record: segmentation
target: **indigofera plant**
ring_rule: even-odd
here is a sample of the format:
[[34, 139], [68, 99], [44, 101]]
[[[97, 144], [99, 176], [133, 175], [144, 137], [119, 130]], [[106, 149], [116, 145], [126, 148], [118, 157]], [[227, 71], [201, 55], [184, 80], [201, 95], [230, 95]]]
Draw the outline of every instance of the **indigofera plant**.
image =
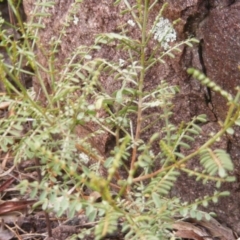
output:
[[[24, 70], [17, 65], [9, 65], [1, 57], [0, 64], [0, 72], [1, 80], [9, 91], [0, 97], [1, 103], [9, 103], [8, 110], [13, 114], [0, 118], [0, 151], [12, 153], [15, 165], [26, 160], [33, 160], [37, 165], [30, 168], [40, 170], [40, 181], [32, 181], [22, 180], [19, 185], [21, 194], [29, 194], [31, 198], [36, 198], [44, 210], [57, 212], [57, 217], [66, 214], [70, 219], [77, 212], [84, 211], [90, 221], [95, 221], [96, 225], [74, 236], [83, 239], [92, 232], [97, 240], [120, 229], [126, 239], [174, 239], [170, 230], [176, 216], [211, 219], [211, 215], [198, 210], [199, 205], [207, 206], [210, 201], [217, 202], [219, 197], [228, 195], [228, 192], [216, 192], [211, 196], [206, 196], [186, 205], [178, 198], [170, 198], [169, 193], [181, 173], [185, 172], [203, 182], [212, 181], [219, 187], [221, 183], [235, 181], [228, 173], [234, 169], [229, 155], [223, 150], [210, 148], [225, 132], [232, 132], [232, 126], [239, 123], [239, 90], [235, 97], [223, 90], [203, 74], [193, 68], [187, 71], [203, 84], [222, 94], [229, 103], [229, 112], [219, 131], [208, 139], [203, 145], [185, 155], [178, 148], [191, 149], [193, 143], [202, 133], [201, 124], [207, 122], [206, 115], [195, 116], [191, 121], [176, 126], [171, 121], [174, 97], [180, 91], [177, 86], [172, 86], [160, 77], [158, 86], [150, 91], [145, 89], [146, 74], [157, 64], [164, 64], [165, 57], [174, 57], [175, 53], [180, 52], [183, 45], [191, 46], [199, 41], [193, 38], [173, 44], [176, 38], [173, 26], [168, 20], [164, 20], [162, 14], [165, 4], [156, 17], [152, 30], [147, 29], [149, 15], [157, 2], [150, 4], [148, 0], [140, 1], [136, 0], [133, 6], [127, 0], [123, 1], [127, 9], [122, 14], [129, 14], [131, 21], [123, 27], [121, 33], [102, 33], [97, 36], [92, 46], [79, 46], [65, 62], [60, 79], [54, 79], [51, 74], [54, 67], [53, 58], [49, 63], [49, 70], [42, 66], [34, 54], [34, 50], [37, 45], [41, 18], [46, 17], [48, 7], [52, 6], [53, 2], [37, 0], [35, 6], [42, 6], [42, 12], [34, 12], [28, 24], [19, 24], [20, 32], [25, 33], [24, 42], [17, 42], [7, 37], [5, 31], [1, 32], [1, 40], [0, 47], [13, 46], [7, 50], [10, 56], [14, 55], [20, 60], [25, 57], [33, 67], [35, 76], [41, 84], [47, 102], [44, 106], [36, 100], [34, 89], [26, 89], [22, 84], [19, 91], [13, 84]], [[116, 62], [103, 58], [92, 58], [91, 53], [112, 42], [117, 43], [116, 51], [123, 51], [127, 57]], [[100, 153], [95, 145], [91, 144], [91, 139], [107, 133], [114, 138], [114, 146], [107, 156]], [[109, 75], [122, 86], [114, 92], [108, 93], [101, 84], [100, 77]], [[54, 58], [63, 35], [73, 17], [69, 17], [68, 21], [60, 32], [57, 41], [53, 41], [52, 51], [46, 54]], [[41, 74], [42, 70], [52, 79], [51, 94], [46, 91]], [[194, 158], [198, 158], [203, 171], [189, 169], [186, 163]], [[132, 38], [128, 31], [128, 26], [135, 26], [141, 33], [140, 40]], [[148, 138], [144, 138], [144, 134], [156, 124], [162, 126]], [[88, 133], [81, 137], [77, 136], [75, 130], [80, 127]], [[88, 124], [98, 126], [94, 132], [86, 131]], [[80, 6], [77, 0], [72, 7], [72, 15]], [[156, 38], [154, 49], [150, 49], [150, 42]], [[100, 110], [106, 112], [101, 117]], [[151, 50], [152, 54], [147, 53], [146, 49]], [[12, 47], [17, 45], [18, 52]], [[159, 147], [156, 153], [154, 145]], [[95, 99], [90, 104], [89, 99]], [[96, 201], [100, 195], [101, 201]], [[115, 1], [116, 5], [122, 1]], [[170, 41], [172, 46], [167, 45]]]

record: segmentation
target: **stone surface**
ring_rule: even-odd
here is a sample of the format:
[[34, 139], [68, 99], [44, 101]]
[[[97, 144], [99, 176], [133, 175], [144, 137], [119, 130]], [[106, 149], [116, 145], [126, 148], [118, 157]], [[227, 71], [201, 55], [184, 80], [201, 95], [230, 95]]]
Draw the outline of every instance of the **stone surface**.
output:
[[[226, 111], [225, 100], [217, 94], [213, 93], [201, 85], [194, 79], [187, 75], [186, 69], [191, 66], [195, 67], [207, 74], [213, 80], [227, 90], [234, 94], [234, 89], [239, 82], [240, 49], [240, 16], [239, 12], [240, 8], [238, 1], [222, 0], [168, 0], [169, 6], [163, 15], [171, 20], [181, 18], [176, 28], [178, 35], [177, 42], [189, 36], [195, 36], [201, 40], [200, 44], [191, 49], [187, 47], [182, 47], [182, 52], [177, 54], [174, 59], [167, 58], [165, 65], [158, 65], [150, 69], [146, 77], [145, 88], [149, 90], [154, 89], [162, 79], [180, 86], [181, 92], [176, 96], [175, 103], [173, 122], [189, 121], [192, 117], [203, 113], [207, 114], [209, 121], [203, 128], [206, 135], [204, 139], [199, 139], [192, 147], [198, 147], [211, 131], [216, 131], [219, 127], [217, 121], [224, 118]], [[104, 32], [119, 32], [117, 27], [130, 19], [130, 15], [119, 16], [119, 11], [124, 9], [122, 3], [117, 7], [112, 6], [112, 1], [103, 1], [86, 0], [74, 14], [79, 20], [76, 25], [71, 22], [67, 28], [57, 53], [55, 62], [56, 72], [56, 79], [61, 75], [62, 66], [75, 48], [80, 45], [92, 45], [95, 35]], [[43, 66], [47, 66], [48, 57], [41, 50], [49, 50], [52, 37], [58, 37], [68, 14], [71, 10], [71, 4], [75, 1], [71, 0], [63, 1], [55, 0], [56, 4], [53, 8], [46, 10], [53, 15], [42, 22], [47, 27], [39, 31], [41, 48], [36, 51], [37, 56]], [[219, 221], [226, 224], [240, 234], [240, 210], [238, 201], [239, 193], [238, 183], [224, 185], [222, 189], [231, 191], [231, 196], [220, 200], [218, 204], [209, 206], [208, 211], [217, 212]], [[211, 194], [216, 188], [210, 183], [205, 186], [200, 185], [192, 178], [182, 175], [177, 184], [177, 188], [173, 189], [173, 193], [188, 201], [194, 200], [196, 196], [203, 196]], [[103, 47], [99, 52], [95, 52], [93, 57], [103, 57], [113, 61], [118, 61], [127, 57], [124, 52], [116, 52], [114, 42], [112, 45]], [[238, 159], [240, 149], [235, 140], [224, 137], [217, 147], [228, 149], [232, 155], [236, 168], [236, 173], [240, 168]], [[112, 77], [103, 76], [100, 81], [108, 94], [121, 87], [121, 83], [115, 82]], [[34, 6], [32, 0], [23, 0], [26, 14], [29, 21]], [[160, 0], [149, 17], [149, 30], [162, 5]], [[153, 133], [160, 130], [161, 124], [160, 122], [144, 134], [143, 139], [148, 139]], [[132, 28], [129, 35], [137, 39], [140, 33], [136, 28]], [[48, 87], [51, 83], [46, 73], [42, 72], [45, 83]], [[37, 91], [41, 88], [36, 78], [33, 85]], [[189, 164], [193, 168], [198, 167], [194, 158]], [[234, 138], [238, 137], [238, 130]]]
[[[211, 9], [207, 18], [201, 26], [199, 30], [202, 34], [203, 48], [202, 50], [204, 66], [205, 66], [206, 74], [223, 88], [233, 94], [237, 93], [234, 88], [240, 84], [240, 72], [239, 68], [240, 62], [240, 14], [239, 15], [240, 7], [240, 3], [236, 3], [226, 7]], [[225, 101], [219, 94], [212, 93], [212, 101], [215, 111], [219, 118], [224, 118], [227, 109]]]

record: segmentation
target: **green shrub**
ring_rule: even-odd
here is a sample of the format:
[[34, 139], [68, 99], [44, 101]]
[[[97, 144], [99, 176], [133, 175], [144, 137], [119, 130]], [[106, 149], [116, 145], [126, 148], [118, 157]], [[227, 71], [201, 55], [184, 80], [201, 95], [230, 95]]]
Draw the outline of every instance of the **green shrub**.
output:
[[[46, 70], [38, 61], [34, 53], [34, 49], [38, 40], [38, 32], [44, 12], [34, 12], [32, 20], [24, 25], [18, 15], [18, 29], [24, 37], [22, 41], [14, 39], [3, 30], [0, 34], [0, 47], [5, 48], [12, 63], [7, 63], [1, 55], [0, 77], [7, 93], [0, 96], [1, 105], [5, 103], [13, 114], [0, 120], [0, 145], [3, 152], [11, 151], [16, 165], [25, 160], [32, 160], [34, 166], [31, 170], [41, 169], [41, 180], [32, 182], [23, 179], [19, 185], [21, 193], [40, 200], [36, 203], [49, 212], [54, 211], [59, 216], [66, 214], [71, 219], [76, 212], [83, 210], [90, 221], [96, 221], [96, 225], [77, 236], [84, 239], [85, 234], [95, 233], [95, 239], [99, 239], [117, 230], [120, 224], [126, 239], [174, 239], [170, 230], [175, 216], [179, 214], [184, 217], [189, 214], [197, 219], [210, 218], [209, 214], [198, 210], [199, 205], [207, 206], [210, 201], [216, 202], [220, 196], [228, 195], [228, 192], [216, 192], [211, 196], [205, 196], [201, 199], [186, 205], [177, 198], [169, 198], [169, 192], [176, 182], [182, 170], [202, 181], [214, 181], [219, 188], [221, 183], [235, 181], [228, 173], [233, 170], [233, 164], [228, 154], [223, 150], [210, 148], [225, 132], [232, 133], [232, 126], [239, 123], [239, 91], [234, 98], [197, 70], [189, 69], [188, 73], [192, 75], [202, 83], [223, 95], [229, 103], [228, 114], [220, 130], [197, 149], [193, 149], [189, 155], [184, 155], [178, 151], [179, 146], [191, 150], [191, 143], [202, 134], [200, 124], [206, 122], [206, 115], [196, 116], [189, 122], [176, 126], [171, 121], [174, 97], [180, 89], [162, 80], [153, 91], [146, 91], [144, 87], [147, 72], [157, 64], [165, 64], [164, 57], [173, 57], [183, 44], [191, 47], [198, 40], [191, 38], [170, 47], [168, 43], [175, 40], [173, 26], [167, 21], [169, 32], [164, 30], [165, 36], [161, 36], [162, 26], [159, 22], [163, 21], [162, 10], [158, 15], [151, 31], [147, 30], [148, 17], [157, 1], [150, 5], [148, 0], [143, 1], [144, 6], [137, 0], [134, 7], [126, 0], [126, 13], [130, 13], [133, 19], [130, 23], [141, 31], [141, 39], [132, 39], [128, 33], [128, 24], [122, 27], [122, 33], [103, 33], [97, 36], [93, 47], [79, 46], [67, 61], [62, 77], [53, 81], [51, 86], [51, 95], [47, 90], [41, 75], [42, 70], [52, 78], [53, 61]], [[101, 48], [104, 44], [108, 45], [114, 41], [118, 43], [117, 49], [128, 54], [128, 59], [114, 62], [102, 58], [91, 59], [91, 51]], [[89, 143], [91, 139], [104, 133], [114, 136], [115, 144], [108, 157], [99, 155], [98, 149]], [[22, 73], [34, 76], [40, 84], [47, 101], [43, 104], [37, 101], [35, 89], [25, 89], [20, 80]], [[103, 73], [121, 83], [121, 88], [110, 95], [102, 89], [99, 79]], [[97, 130], [81, 138], [74, 132], [78, 126], [85, 128], [90, 122], [98, 126]], [[204, 171], [200, 172], [187, 168], [186, 162], [197, 156]], [[159, 121], [164, 126], [151, 136], [147, 140], [143, 140], [144, 133]], [[58, 45], [66, 28], [59, 32], [59, 39], [53, 45], [53, 51], [47, 54], [54, 57]], [[146, 55], [146, 50], [155, 35], [157, 40], [151, 54]], [[33, 68], [34, 74], [23, 69], [24, 60]], [[105, 110], [104, 117], [99, 117], [98, 110]], [[153, 144], [160, 146], [158, 152], [153, 151]], [[49, 7], [53, 2], [46, 2], [46, 6], [42, 3], [43, 9]], [[39, 24], [34, 24], [34, 16], [39, 16]], [[84, 197], [85, 187], [91, 193]], [[156, 114], [148, 115], [152, 108]], [[89, 103], [88, 98], [94, 99], [94, 103]], [[101, 195], [101, 202], [95, 201]], [[150, 123], [144, 123], [147, 119], [151, 119]], [[9, 1], [15, 11], [15, 6]], [[77, 8], [79, 3], [72, 6]], [[161, 166], [157, 170], [155, 166]], [[41, 3], [37, 0], [36, 5]], [[76, 62], [76, 58], [81, 60]]]

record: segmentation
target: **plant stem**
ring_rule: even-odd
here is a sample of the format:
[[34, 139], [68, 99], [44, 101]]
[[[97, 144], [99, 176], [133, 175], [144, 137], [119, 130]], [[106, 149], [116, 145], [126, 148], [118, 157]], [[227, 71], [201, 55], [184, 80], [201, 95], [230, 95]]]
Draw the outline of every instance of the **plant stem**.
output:
[[136, 161], [137, 155], [137, 143], [140, 137], [141, 132], [142, 120], [142, 110], [143, 96], [143, 92], [145, 73], [145, 55], [146, 35], [146, 31], [148, 15], [148, 0], [145, 0], [144, 11], [143, 22], [142, 31], [141, 52], [141, 56], [140, 63], [142, 68], [141, 69], [140, 77], [138, 87], [139, 93], [138, 108], [137, 119], [137, 123], [134, 141], [134, 145], [132, 153], [132, 157], [131, 161], [130, 172], [132, 172], [132, 174], [135, 167], [134, 166]]

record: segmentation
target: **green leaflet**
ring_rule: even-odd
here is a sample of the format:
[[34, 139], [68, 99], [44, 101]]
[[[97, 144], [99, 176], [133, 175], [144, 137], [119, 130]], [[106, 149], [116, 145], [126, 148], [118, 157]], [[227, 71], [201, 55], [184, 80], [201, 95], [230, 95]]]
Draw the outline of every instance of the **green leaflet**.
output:
[[208, 149], [204, 149], [200, 154], [200, 162], [206, 170], [210, 175], [215, 175], [217, 172], [220, 177], [226, 177], [227, 175], [227, 171], [232, 171], [233, 169], [233, 164], [231, 160], [230, 155], [224, 150], [218, 149], [214, 150]]

